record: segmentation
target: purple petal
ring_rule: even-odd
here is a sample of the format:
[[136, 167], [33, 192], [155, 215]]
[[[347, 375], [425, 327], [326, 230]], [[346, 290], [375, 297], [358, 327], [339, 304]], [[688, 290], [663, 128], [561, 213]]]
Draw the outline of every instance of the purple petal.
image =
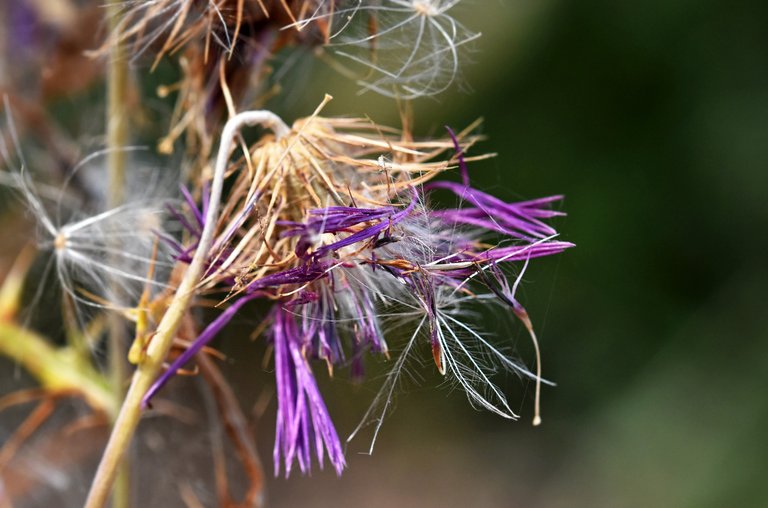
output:
[[445, 127], [448, 132], [451, 139], [454, 145], [454, 148], [457, 155], [462, 181], [462, 184], [466, 187], [468, 187], [470, 183], [467, 165], [464, 156], [464, 152], [454, 132], [450, 127], [446, 125]]
[[285, 307], [278, 305], [273, 312], [272, 334], [274, 346], [278, 407], [276, 421], [276, 438], [273, 454], [275, 474], [279, 474], [282, 457], [286, 478], [291, 472], [293, 461], [297, 461], [302, 472], [310, 472], [312, 447], [322, 468], [326, 450], [329, 460], [339, 475], [345, 466], [345, 461], [340, 441], [318, 388], [307, 359], [303, 352], [304, 340], [293, 316]]
[[514, 203], [507, 203], [493, 196], [477, 190], [457, 183], [440, 181], [432, 182], [425, 187], [429, 189], [444, 189], [452, 191], [462, 199], [473, 205], [475, 208], [466, 208], [442, 210], [433, 212], [434, 216], [453, 223], [465, 223], [497, 231], [520, 238], [542, 238], [553, 235], [557, 232], [539, 219], [562, 215], [562, 213], [544, 208], [563, 197], [555, 196]]
[[200, 227], [204, 227], [204, 218], [202, 213], [199, 209], [194, 199], [185, 185], [181, 185], [180, 189], [186, 203], [190, 210], [194, 214], [196, 221]]
[[330, 265], [326, 263], [318, 262], [312, 262], [305, 265], [275, 273], [254, 280], [249, 283], [246, 290], [249, 294], [265, 288], [272, 287], [295, 284], [304, 284], [314, 281], [327, 275]]
[[144, 396], [142, 400], [142, 407], [146, 409], [150, 405], [150, 401], [159, 390], [175, 375], [177, 371], [214, 338], [219, 332], [234, 316], [244, 304], [253, 299], [257, 295], [246, 295], [236, 300], [225, 310], [195, 339], [190, 347], [179, 356], [163, 374], [159, 376]]
[[300, 236], [301, 240], [297, 246], [297, 254], [302, 257], [311, 245], [309, 240], [311, 236], [319, 234], [348, 232], [353, 227], [368, 222], [374, 221], [378, 222], [328, 245], [324, 245], [316, 249], [313, 255], [316, 259], [347, 246], [373, 238], [400, 222], [412, 212], [415, 207], [418, 196], [416, 190], [412, 189], [413, 198], [406, 208], [398, 211], [395, 207], [363, 208], [336, 206], [309, 210], [309, 220], [303, 223], [283, 221], [279, 224], [289, 227], [280, 234], [284, 237]]

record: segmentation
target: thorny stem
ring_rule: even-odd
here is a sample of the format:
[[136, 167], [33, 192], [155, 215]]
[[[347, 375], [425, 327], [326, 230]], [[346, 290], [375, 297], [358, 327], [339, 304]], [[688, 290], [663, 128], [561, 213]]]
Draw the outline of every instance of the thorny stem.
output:
[[197, 249], [169, 306], [158, 326], [156, 333], [147, 349], [145, 361], [139, 364], [135, 372], [100, 463], [85, 505], [86, 508], [100, 508], [104, 506], [116, 476], [118, 467], [136, 430], [142, 411], [142, 399], [158, 375], [202, 274], [206, 259], [211, 246], [216, 225], [224, 177], [235, 138], [242, 127], [260, 124], [271, 129], [278, 138], [287, 134], [289, 129], [278, 116], [268, 111], [248, 111], [233, 116], [224, 126], [215, 165], [205, 223]]
[[[128, 142], [128, 64], [123, 45], [118, 39], [110, 48], [108, 57], [107, 86], [108, 101], [106, 118], [108, 159], [107, 158], [108, 188], [107, 204], [110, 209], [123, 205], [124, 200], [126, 153], [124, 149]], [[124, 350], [124, 332], [120, 316], [113, 312], [109, 317], [109, 368], [111, 385], [116, 407], [122, 400], [125, 393], [124, 383], [127, 378], [127, 368]], [[113, 499], [113, 508], [127, 508], [130, 504], [130, 458], [126, 458], [121, 465]], [[108, 22], [112, 31], [118, 34], [121, 10], [121, 3], [113, 2], [107, 5]]]

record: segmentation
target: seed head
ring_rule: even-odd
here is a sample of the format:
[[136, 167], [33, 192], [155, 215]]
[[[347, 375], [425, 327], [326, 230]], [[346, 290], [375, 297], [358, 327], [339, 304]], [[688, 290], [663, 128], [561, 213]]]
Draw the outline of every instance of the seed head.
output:
[[[389, 357], [400, 334], [394, 329], [410, 322], [408, 339], [362, 425], [375, 422], [374, 441], [406, 360], [422, 343], [430, 345], [437, 372], [455, 381], [466, 393], [471, 403], [507, 418], [517, 418], [493, 377], [503, 369], [542, 383], [538, 346], [527, 314], [514, 295], [523, 272], [531, 259], [561, 252], [573, 244], [554, 240], [557, 232], [544, 221], [561, 214], [549, 208], [559, 197], [509, 203], [470, 187], [465, 151], [477, 140], [464, 131], [445, 140], [412, 142], [409, 135], [364, 120], [324, 118], [316, 114], [249, 146], [227, 170], [231, 181], [206, 259], [207, 270], [200, 289], [225, 291], [229, 306], [171, 366], [147, 395], [146, 403], [169, 378], [212, 338], [249, 301], [260, 298], [274, 301], [268, 337], [274, 346], [278, 403], [275, 470], [289, 473], [295, 460], [303, 472], [309, 471], [313, 451], [321, 465], [326, 451], [338, 473], [345, 466], [338, 437], [316, 385], [311, 360], [322, 360], [331, 374], [336, 366], [349, 367], [353, 376], [363, 376], [363, 357], [368, 353]], [[493, 303], [509, 305], [530, 331], [537, 349], [537, 370], [534, 374], [505, 353], [493, 338], [468, 322], [473, 305]], [[187, 259], [208, 226], [205, 222], [207, 201], [201, 210], [188, 198], [190, 220], [185, 221], [192, 245], [176, 247], [179, 260]], [[432, 209], [430, 193], [449, 191], [460, 201], [456, 208]], [[459, 164], [464, 184], [437, 180], [438, 175]], [[521, 260], [526, 263], [513, 285], [509, 285], [506, 267]], [[399, 318], [398, 327], [391, 326], [391, 318]]]

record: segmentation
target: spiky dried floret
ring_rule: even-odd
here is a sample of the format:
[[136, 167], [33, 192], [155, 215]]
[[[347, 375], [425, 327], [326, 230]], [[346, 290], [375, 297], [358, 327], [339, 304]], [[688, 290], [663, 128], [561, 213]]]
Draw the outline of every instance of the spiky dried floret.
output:
[[[308, 363], [312, 358], [325, 361], [330, 373], [335, 365], [350, 366], [354, 376], [362, 375], [362, 356], [367, 352], [390, 355], [389, 344], [395, 339], [386, 323], [389, 316], [410, 317], [416, 327], [373, 406], [385, 412], [406, 358], [420, 339], [429, 344], [437, 369], [462, 387], [473, 404], [508, 418], [517, 418], [494, 379], [497, 370], [507, 370], [542, 382], [539, 362], [535, 375], [515, 361], [490, 339], [465, 322], [464, 310], [473, 303], [495, 300], [512, 308], [536, 339], [525, 310], [514, 296], [519, 276], [511, 290], [503, 266], [561, 252], [572, 244], [554, 240], [556, 233], [544, 220], [561, 214], [548, 208], [559, 196], [511, 204], [470, 187], [464, 152], [476, 139], [464, 131], [445, 140], [417, 142], [399, 132], [359, 119], [334, 119], [315, 116], [296, 122], [288, 134], [264, 138], [249, 149], [229, 168], [231, 184], [207, 259], [208, 268], [201, 288], [228, 291], [229, 306], [171, 366], [146, 397], [145, 402], [228, 322], [245, 303], [259, 297], [277, 301], [271, 318], [278, 386], [278, 437], [275, 450], [275, 469], [279, 471], [281, 457], [287, 474], [295, 459], [303, 472], [309, 469], [310, 450], [316, 450], [320, 463], [325, 449], [338, 472], [344, 465], [336, 432], [319, 395]], [[187, 193], [190, 219], [182, 219], [192, 243], [189, 247], [176, 246], [181, 260], [188, 259], [207, 217]], [[431, 209], [429, 193], [447, 189], [459, 198], [459, 207], [439, 210]], [[459, 184], [434, 179], [457, 161], [465, 183]], [[376, 421], [376, 435], [381, 421], [370, 411], [365, 420]]]
[[[411, 189], [449, 168], [448, 161], [434, 159], [453, 147], [449, 141], [419, 142], [407, 141], [396, 131], [378, 126], [367, 120], [313, 117], [294, 125], [291, 133], [281, 139], [267, 138], [250, 149], [242, 159], [217, 227], [218, 234], [210, 256], [212, 268], [205, 280], [213, 286], [222, 281], [235, 281], [235, 291], [240, 291], [266, 276], [300, 264], [305, 253], [311, 251], [315, 259], [363, 240], [369, 240], [385, 230], [384, 220], [395, 221], [416, 204]], [[329, 226], [352, 233], [336, 243], [319, 244], [323, 239], [341, 231], [318, 231], [316, 226], [324, 221]], [[366, 229], [366, 225], [372, 226], [376, 232]]]
[[[290, 42], [324, 44], [345, 61], [363, 69], [358, 81], [365, 89], [393, 97], [408, 99], [439, 94], [449, 88], [461, 75], [460, 64], [470, 44], [480, 36], [457, 21], [452, 12], [460, 0], [271, 0], [211, 0], [204, 2], [193, 0], [132, 0], [124, 3], [124, 14], [106, 47], [119, 43], [131, 42], [134, 59], [152, 50], [156, 53], [155, 64], [163, 55], [174, 54], [194, 42], [208, 61], [213, 51], [232, 57], [236, 49], [241, 52], [252, 46], [267, 46], [272, 53]], [[279, 29], [281, 35], [265, 41], [263, 35]]]
[[[334, 10], [335, 0], [129, 0], [123, 2], [123, 11], [116, 29], [105, 47], [120, 43], [131, 43], [133, 57], [138, 57], [152, 50], [156, 53], [156, 63], [163, 55], [175, 53], [190, 43], [201, 44], [207, 57], [214, 46], [231, 55], [245, 38], [247, 45], [252, 34], [269, 26], [273, 31], [309, 16], [322, 15]], [[305, 35], [309, 30], [292, 30], [289, 36], [321, 42], [327, 29], [324, 22], [302, 24], [301, 29], [305, 29], [308, 25], [317, 26], [319, 32], [315, 37]], [[285, 37], [278, 45], [286, 43]]]

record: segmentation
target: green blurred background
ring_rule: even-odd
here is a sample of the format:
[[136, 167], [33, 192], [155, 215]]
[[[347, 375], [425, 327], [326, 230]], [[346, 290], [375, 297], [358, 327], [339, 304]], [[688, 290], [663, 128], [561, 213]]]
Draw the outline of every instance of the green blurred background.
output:
[[[556, 222], [563, 238], [578, 247], [554, 258], [537, 261], [526, 274], [523, 301], [535, 323], [542, 346], [545, 376], [559, 384], [543, 393], [543, 426], [532, 428], [532, 386], [509, 387], [523, 418], [514, 423], [471, 409], [461, 392], [435, 388], [441, 381], [432, 375], [398, 396], [396, 409], [387, 419], [372, 457], [361, 453], [369, 447], [365, 438], [350, 444], [349, 468], [340, 479], [329, 471], [268, 482], [269, 506], [466, 507], [682, 507], [768, 507], [768, 396], [768, 266], [768, 4], [755, 0], [727, 3], [708, 0], [651, 0], [644, 2], [540, 0], [465, 0], [456, 16], [471, 29], [484, 32], [464, 69], [466, 89], [415, 105], [417, 134], [442, 134], [445, 123], [458, 128], [484, 116], [482, 132], [489, 137], [476, 151], [498, 152], [498, 157], [471, 166], [474, 185], [509, 200], [563, 193], [566, 217]], [[382, 123], [397, 123], [397, 112], [391, 101], [365, 94], [318, 63], [301, 62], [288, 75], [287, 93], [272, 106], [288, 119], [313, 110], [325, 91], [335, 96], [327, 113], [365, 114]], [[375, 382], [358, 389], [342, 379], [324, 385], [341, 436], [352, 431], [375, 389]], [[265, 463], [270, 464], [273, 406], [259, 416], [259, 441]], [[232, 370], [245, 402], [253, 403], [253, 361]], [[497, 322], [530, 366], [534, 355], [522, 330]]]

